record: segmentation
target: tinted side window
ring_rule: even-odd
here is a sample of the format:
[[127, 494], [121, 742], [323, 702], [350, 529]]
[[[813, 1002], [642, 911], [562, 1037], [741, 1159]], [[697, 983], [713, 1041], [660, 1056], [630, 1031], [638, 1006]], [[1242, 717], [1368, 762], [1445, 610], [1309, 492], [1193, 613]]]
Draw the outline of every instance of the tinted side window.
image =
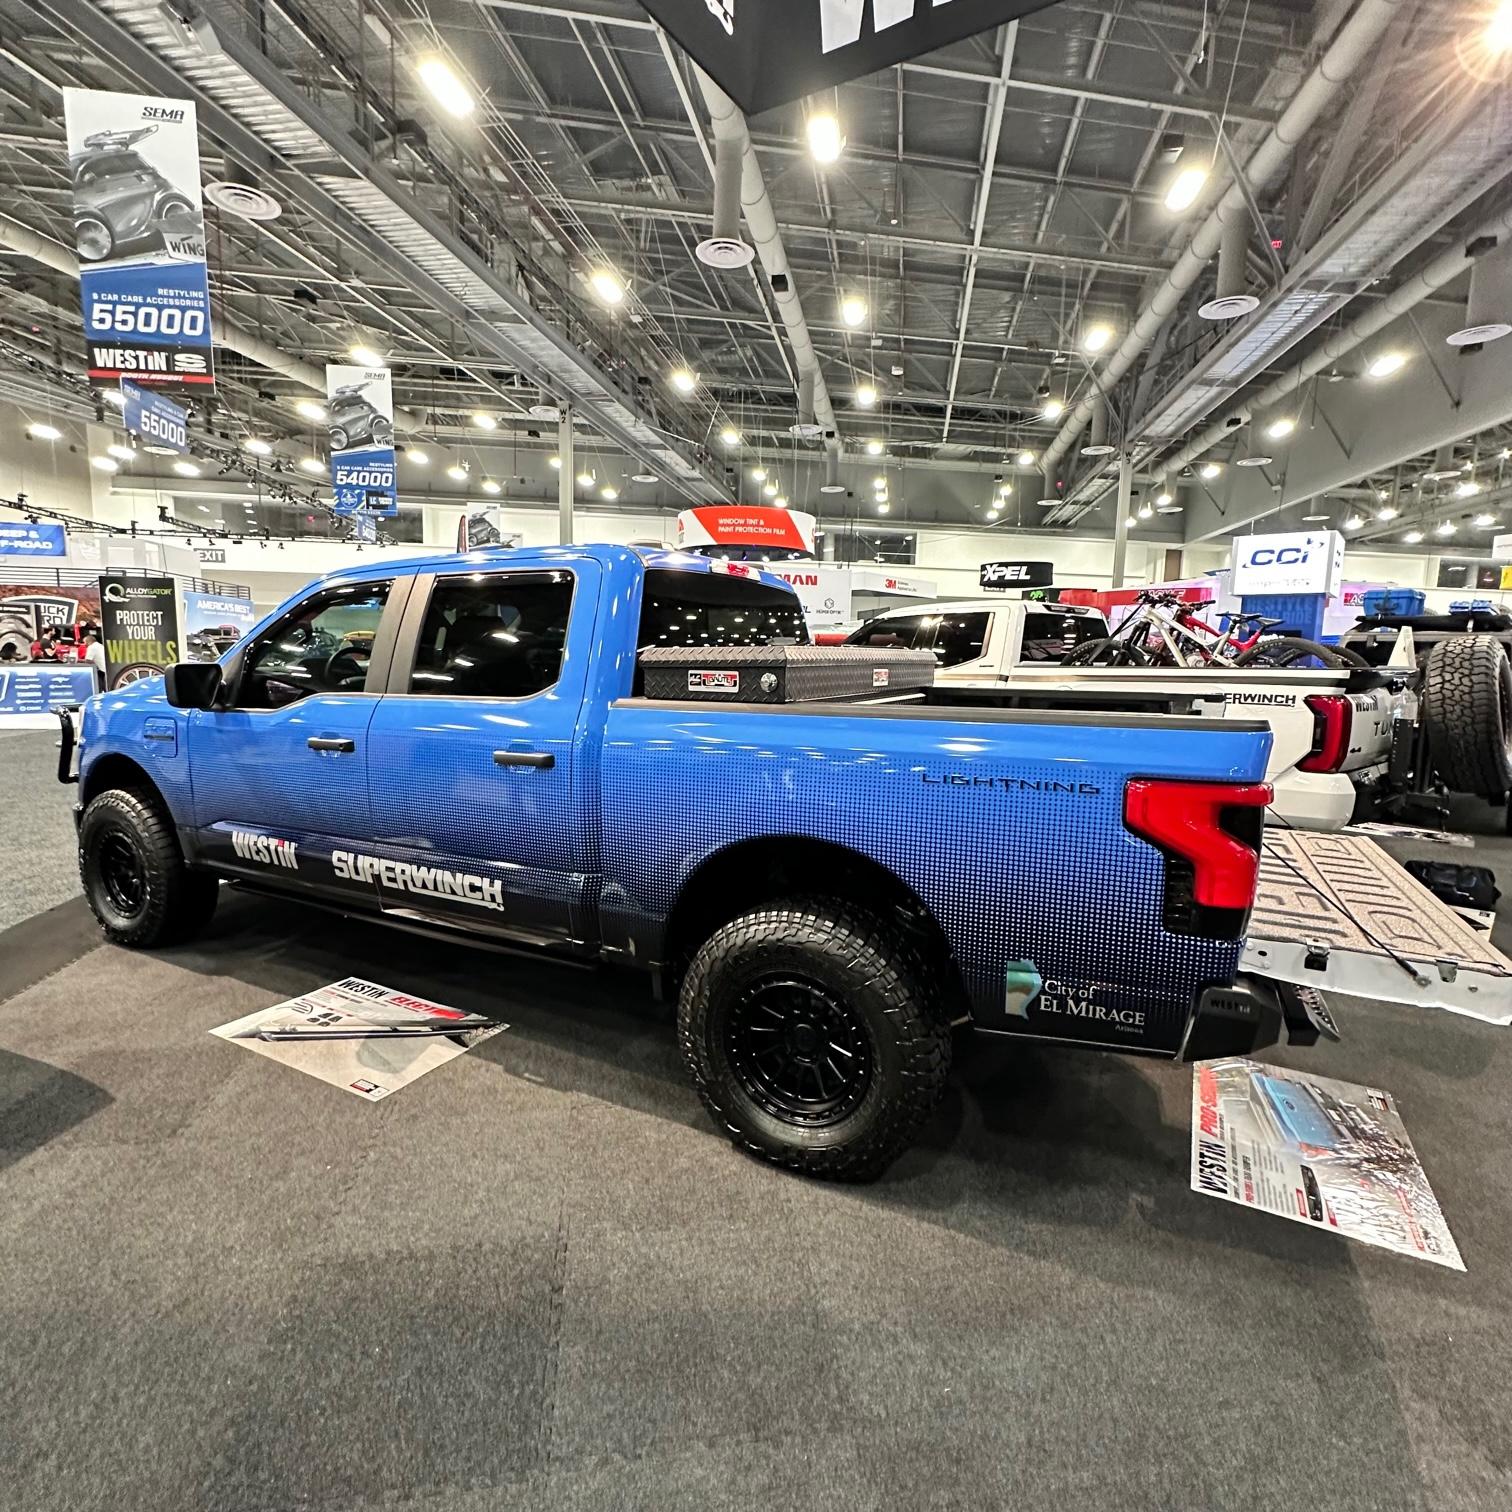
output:
[[256, 640], [248, 650], [238, 686], [236, 703], [239, 708], [264, 709], [283, 707], [313, 693], [363, 692], [374, 641], [391, 583], [386, 581], [330, 589], [310, 596]]
[[426, 613], [408, 688], [409, 693], [454, 697], [523, 698], [542, 692], [558, 682], [565, 647], [573, 593], [573, 575], [566, 572], [510, 572], [490, 575], [472, 574], [437, 578]]
[[1060, 662], [1078, 644], [1085, 640], [1102, 638], [1107, 634], [1105, 622], [1100, 616], [1064, 614], [1052, 611], [1026, 612], [1020, 660], [1024, 662]]
[[852, 633], [846, 640], [847, 645], [887, 649], [924, 649], [929, 646], [935, 621], [933, 616], [919, 615], [880, 619], [869, 622]]
[[761, 646], [779, 643], [805, 645], [810, 640], [797, 594], [754, 579], [722, 573], [651, 569], [646, 572], [637, 648], [668, 647]]
[[985, 613], [946, 615], [940, 618], [933, 647], [938, 667], [950, 667], [982, 657], [987, 636], [990, 616]]

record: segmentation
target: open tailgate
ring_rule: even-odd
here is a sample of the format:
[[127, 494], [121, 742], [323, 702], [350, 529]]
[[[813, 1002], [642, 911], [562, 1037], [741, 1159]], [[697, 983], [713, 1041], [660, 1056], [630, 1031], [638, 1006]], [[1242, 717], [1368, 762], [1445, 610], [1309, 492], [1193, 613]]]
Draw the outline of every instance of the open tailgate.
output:
[[1367, 998], [1438, 1007], [1500, 1025], [1512, 1024], [1512, 963], [1491, 945], [1490, 939], [1435, 896], [1368, 837], [1268, 829], [1264, 837], [1256, 901], [1241, 964], [1243, 970], [1283, 982]]

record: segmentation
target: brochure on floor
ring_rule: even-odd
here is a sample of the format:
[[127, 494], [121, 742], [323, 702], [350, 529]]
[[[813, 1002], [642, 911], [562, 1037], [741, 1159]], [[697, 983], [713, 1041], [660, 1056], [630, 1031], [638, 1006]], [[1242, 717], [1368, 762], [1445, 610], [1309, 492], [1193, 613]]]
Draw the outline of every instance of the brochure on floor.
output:
[[214, 1034], [370, 1101], [380, 1101], [509, 1026], [352, 976], [261, 1010], [210, 1031]]
[[1194, 1071], [1191, 1185], [1195, 1191], [1335, 1232], [1345, 1237], [1459, 1270], [1466, 1269], [1390, 1094], [1382, 1090], [1276, 1068], [1243, 1058], [1200, 1063]]

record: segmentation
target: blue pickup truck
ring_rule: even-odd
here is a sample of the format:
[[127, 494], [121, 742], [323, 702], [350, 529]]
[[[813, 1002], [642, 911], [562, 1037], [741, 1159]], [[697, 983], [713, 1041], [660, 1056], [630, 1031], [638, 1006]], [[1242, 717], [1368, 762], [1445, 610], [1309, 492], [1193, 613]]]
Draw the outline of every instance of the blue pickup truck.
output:
[[145, 948], [187, 938], [209, 923], [223, 879], [429, 934], [645, 969], [675, 1003], [685, 1065], [713, 1117], [735, 1142], [773, 1161], [816, 1175], [866, 1177], [903, 1149], [940, 1094], [953, 1046], [976, 1031], [1177, 1058], [1243, 1053], [1305, 1028], [1268, 984], [1235, 976], [1256, 879], [1269, 733], [1264, 725], [1159, 716], [950, 707], [948, 688], [893, 702], [762, 705], [645, 697], [642, 651], [807, 643], [800, 603], [786, 583], [755, 569], [676, 554], [594, 546], [475, 553], [346, 568], [302, 590], [216, 662], [194, 662], [89, 700], [82, 713], [77, 774], [66, 748], [60, 775], [78, 785], [80, 864], [86, 894], [110, 941]]

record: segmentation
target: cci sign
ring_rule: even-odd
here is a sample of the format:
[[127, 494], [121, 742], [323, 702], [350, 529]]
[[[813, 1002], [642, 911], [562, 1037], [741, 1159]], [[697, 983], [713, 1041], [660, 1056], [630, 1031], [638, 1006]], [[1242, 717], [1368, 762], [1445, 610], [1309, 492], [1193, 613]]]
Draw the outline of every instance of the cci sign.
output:
[[1318, 532], [1236, 537], [1232, 544], [1232, 592], [1238, 596], [1281, 594], [1338, 594], [1342, 583], [1344, 539], [1339, 532]]

